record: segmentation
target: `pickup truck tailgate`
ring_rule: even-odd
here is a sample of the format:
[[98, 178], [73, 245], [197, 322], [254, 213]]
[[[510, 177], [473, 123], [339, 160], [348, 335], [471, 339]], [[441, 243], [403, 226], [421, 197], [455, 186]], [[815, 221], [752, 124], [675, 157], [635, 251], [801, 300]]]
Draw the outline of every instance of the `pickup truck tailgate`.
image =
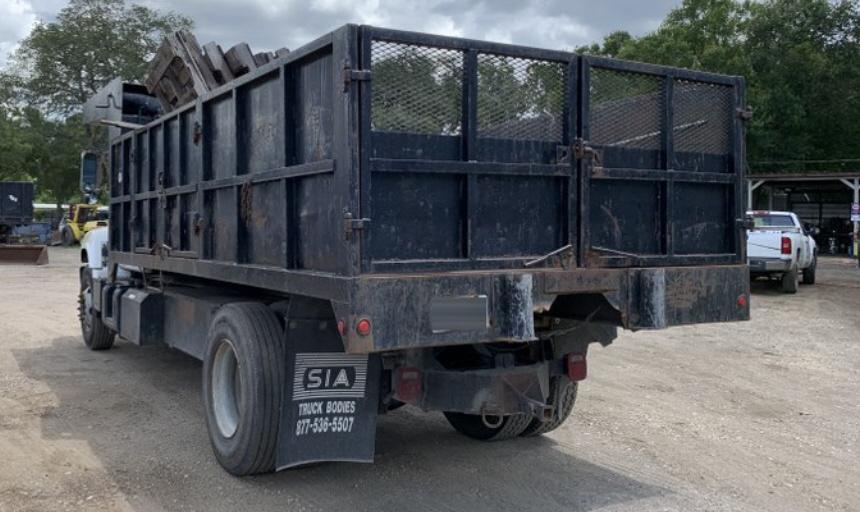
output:
[[748, 257], [753, 258], [757, 257], [764, 258], [775, 258], [781, 256], [781, 249], [782, 231], [765, 231], [753, 230], [748, 233]]

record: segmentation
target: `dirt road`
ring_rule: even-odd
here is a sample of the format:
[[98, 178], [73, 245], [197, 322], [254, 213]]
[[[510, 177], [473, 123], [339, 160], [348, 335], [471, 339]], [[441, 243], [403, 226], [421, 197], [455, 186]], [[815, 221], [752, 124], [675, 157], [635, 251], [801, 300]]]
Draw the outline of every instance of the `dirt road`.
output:
[[404, 408], [380, 419], [375, 465], [325, 464], [240, 480], [221, 471], [209, 449], [199, 395], [201, 366], [193, 359], [163, 348], [138, 348], [122, 341], [108, 352], [88, 352], [80, 341], [76, 315], [76, 251], [57, 249], [50, 252], [51, 264], [44, 267], [0, 266], [0, 511], [91, 510], [256, 510], [426, 510], [777, 511], [860, 510], [860, 336], [860, 273], [849, 260], [822, 259], [817, 284], [789, 297], [763, 282], [754, 287], [752, 322], [679, 328], [661, 332], [623, 334], [611, 347], [591, 351], [589, 379], [583, 384], [572, 421], [548, 437], [491, 444], [475, 442], [455, 434], [441, 416]]

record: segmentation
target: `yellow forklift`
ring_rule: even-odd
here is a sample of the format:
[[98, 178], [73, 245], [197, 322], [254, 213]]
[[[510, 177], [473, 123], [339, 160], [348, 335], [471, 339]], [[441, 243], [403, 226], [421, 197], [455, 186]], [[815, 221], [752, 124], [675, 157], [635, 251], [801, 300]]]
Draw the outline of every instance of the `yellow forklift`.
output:
[[108, 225], [109, 213], [108, 207], [95, 204], [85, 204], [70, 204], [68, 215], [63, 220], [60, 226], [60, 240], [63, 246], [69, 246], [79, 242], [86, 233], [97, 227]]
[[83, 198], [87, 202], [69, 205], [67, 216], [63, 220], [59, 227], [59, 238], [63, 246], [69, 246], [80, 242], [85, 234], [95, 228], [108, 225], [109, 213], [109, 208], [95, 203], [97, 196], [97, 182], [98, 154], [90, 151], [83, 151], [81, 158], [81, 183], [80, 187]]

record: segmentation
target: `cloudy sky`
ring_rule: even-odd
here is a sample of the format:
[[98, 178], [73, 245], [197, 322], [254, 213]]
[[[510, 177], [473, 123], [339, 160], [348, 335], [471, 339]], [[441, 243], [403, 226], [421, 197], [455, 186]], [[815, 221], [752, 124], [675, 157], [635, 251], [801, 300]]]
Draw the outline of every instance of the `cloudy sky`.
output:
[[[681, 0], [406, 0], [397, 1], [377, 0], [139, 0], [135, 2], [161, 10], [174, 10], [195, 20], [197, 38], [202, 44], [213, 39], [226, 48], [239, 41], [247, 41], [255, 51], [276, 49], [284, 46], [295, 48], [340, 25], [351, 22], [558, 49], [570, 49], [576, 46], [601, 40], [608, 33], [621, 28], [637, 35], [655, 29], [665, 14]], [[5, 62], [6, 56], [36, 21], [50, 21], [68, 0], [0, 0], [0, 67]]]

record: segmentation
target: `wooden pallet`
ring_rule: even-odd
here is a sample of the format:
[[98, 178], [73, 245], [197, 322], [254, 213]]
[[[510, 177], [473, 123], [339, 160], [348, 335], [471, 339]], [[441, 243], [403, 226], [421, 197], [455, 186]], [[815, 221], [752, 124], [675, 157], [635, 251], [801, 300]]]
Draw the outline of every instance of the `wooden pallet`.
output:
[[158, 98], [165, 112], [169, 112], [226, 83], [288, 53], [288, 49], [284, 48], [272, 53], [267, 52], [253, 53], [247, 43], [238, 43], [225, 52], [214, 42], [208, 43], [201, 48], [193, 34], [188, 31], [178, 31], [165, 38], [150, 64], [145, 83], [148, 90]]

